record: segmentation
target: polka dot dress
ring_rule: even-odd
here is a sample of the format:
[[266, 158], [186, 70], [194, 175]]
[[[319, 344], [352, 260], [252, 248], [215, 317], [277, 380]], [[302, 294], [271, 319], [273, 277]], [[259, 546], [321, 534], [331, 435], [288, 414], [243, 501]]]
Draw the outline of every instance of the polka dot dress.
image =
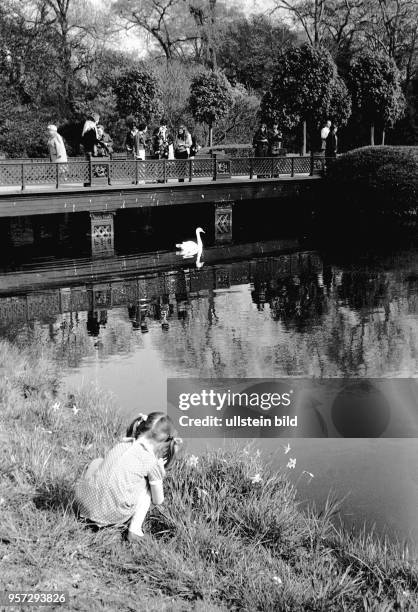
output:
[[121, 524], [126, 522], [133, 516], [139, 496], [148, 489], [150, 481], [162, 481], [164, 469], [158, 464], [157, 459], [152, 449], [145, 440], [127, 438], [118, 444], [102, 459], [96, 459], [76, 486], [76, 500], [79, 506], [81, 516], [90, 520], [101, 526]]

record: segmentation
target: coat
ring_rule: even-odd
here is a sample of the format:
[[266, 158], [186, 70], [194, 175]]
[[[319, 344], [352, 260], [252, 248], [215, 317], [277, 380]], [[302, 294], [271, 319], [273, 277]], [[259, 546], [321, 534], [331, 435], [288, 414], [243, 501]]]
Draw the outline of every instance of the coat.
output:
[[51, 162], [58, 163], [67, 163], [67, 155], [64, 143], [62, 137], [56, 132], [52, 137], [48, 139], [48, 148]]
[[276, 134], [272, 133], [270, 134], [269, 145], [269, 155], [275, 157], [273, 156], [277, 156], [280, 154], [280, 150], [282, 147], [282, 134], [283, 133], [279, 132]]
[[183, 137], [177, 136], [175, 142], [174, 151], [175, 149], [175, 154], [185, 154], [185, 153], [189, 154], [192, 144], [192, 140], [191, 136], [189, 132], [185, 131]]
[[255, 134], [253, 140], [253, 146], [255, 150], [255, 157], [267, 157], [269, 150], [269, 141], [268, 132], [262, 132], [260, 128]]
[[325, 153], [326, 157], [336, 157], [338, 148], [338, 138], [336, 134], [332, 132], [330, 132], [326, 140], [326, 142]]
[[108, 133], [103, 133], [102, 137], [98, 139], [95, 152], [97, 156], [110, 156], [113, 152], [113, 141]]
[[90, 120], [86, 120], [86, 121], [83, 127], [82, 136], [82, 143], [86, 154], [90, 153], [90, 154], [94, 155], [96, 145], [98, 141], [97, 129], [95, 121]]

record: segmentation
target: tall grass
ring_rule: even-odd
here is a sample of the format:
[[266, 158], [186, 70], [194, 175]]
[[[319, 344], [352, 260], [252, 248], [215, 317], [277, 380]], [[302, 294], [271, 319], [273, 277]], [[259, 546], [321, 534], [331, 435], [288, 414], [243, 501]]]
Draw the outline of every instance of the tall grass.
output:
[[0, 342], [0, 512], [0, 572], [4, 589], [69, 590], [71, 610], [217, 611], [381, 611], [418, 609], [418, 567], [401, 548], [378, 538], [372, 533], [348, 533], [335, 525], [338, 502], [330, 498], [322, 511], [301, 511], [295, 497], [296, 492], [284, 473], [267, 466], [252, 448], [208, 452], [195, 459], [185, 453], [174, 465], [166, 480], [166, 500], [161, 508], [154, 508], [146, 521], [144, 542], [134, 547], [126, 543], [118, 529], [91, 530], [77, 519], [73, 505], [74, 484], [89, 460], [104, 454], [124, 430], [112, 399], [93, 387], [74, 390], [69, 397], [60, 386], [60, 377], [44, 346], [21, 350]]

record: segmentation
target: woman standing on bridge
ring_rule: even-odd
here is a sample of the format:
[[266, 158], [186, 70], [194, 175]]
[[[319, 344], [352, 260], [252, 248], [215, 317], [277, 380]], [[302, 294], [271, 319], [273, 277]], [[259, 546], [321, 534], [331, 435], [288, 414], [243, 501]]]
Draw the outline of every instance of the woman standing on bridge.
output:
[[67, 163], [67, 155], [64, 143], [62, 138], [59, 133], [58, 135], [57, 126], [52, 124], [47, 126], [48, 138], [48, 146], [50, 161], [54, 163]]
[[[255, 150], [255, 157], [259, 158], [263, 158], [268, 156], [269, 152], [269, 136], [266, 123], [262, 121], [260, 127], [254, 135], [253, 140], [253, 147]], [[257, 172], [257, 178], [265, 178], [266, 174]]]
[[[182, 125], [178, 129], [177, 135], [175, 140], [174, 153], [176, 159], [188, 159], [190, 153], [190, 149], [192, 145], [192, 139], [190, 134], [188, 130]], [[179, 182], [184, 182], [185, 179], [183, 177], [179, 178]], [[178, 174], [181, 175], [181, 172]]]

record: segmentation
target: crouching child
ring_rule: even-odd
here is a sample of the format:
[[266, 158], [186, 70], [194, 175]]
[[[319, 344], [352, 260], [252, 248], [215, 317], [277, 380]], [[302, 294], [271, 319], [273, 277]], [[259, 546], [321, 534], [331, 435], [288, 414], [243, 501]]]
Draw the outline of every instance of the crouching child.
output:
[[153, 412], [148, 415], [141, 414], [129, 426], [125, 437], [108, 452], [105, 457], [93, 460], [76, 486], [76, 500], [81, 517], [100, 527], [111, 526], [128, 526], [128, 540], [137, 541], [143, 537], [142, 525], [152, 503], [158, 505], [164, 501], [163, 481], [168, 467], [172, 464], [181, 442], [177, 437], [172, 421], [166, 414], [161, 412]]

